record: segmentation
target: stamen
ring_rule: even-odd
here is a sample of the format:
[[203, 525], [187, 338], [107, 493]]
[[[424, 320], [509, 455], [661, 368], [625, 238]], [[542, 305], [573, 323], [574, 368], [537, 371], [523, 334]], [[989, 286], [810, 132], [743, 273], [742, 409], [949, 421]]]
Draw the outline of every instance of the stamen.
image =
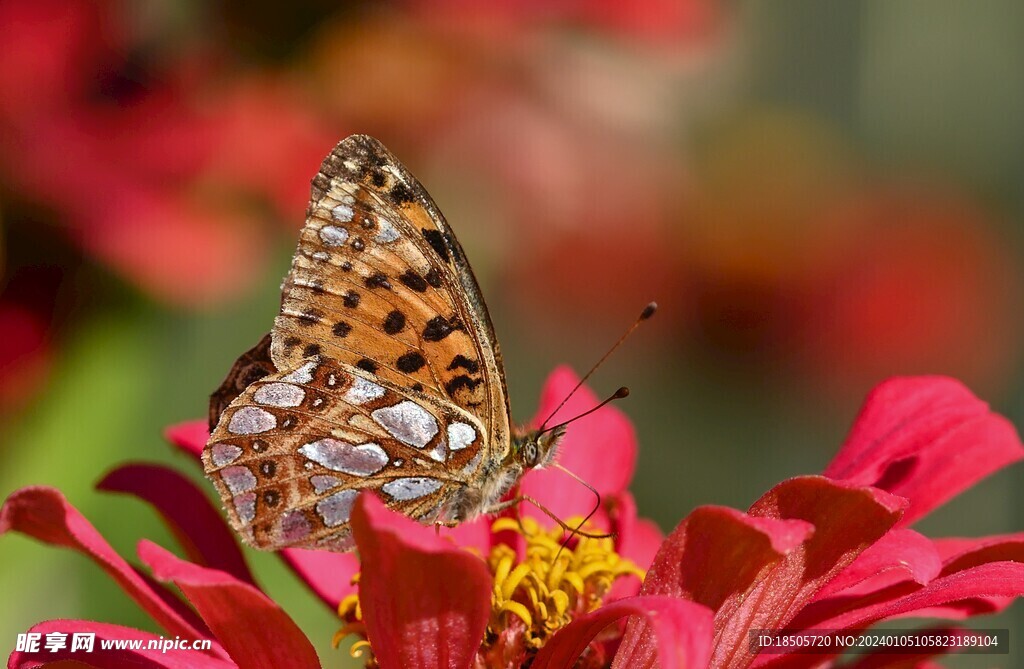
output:
[[[634, 575], [643, 580], [644, 574], [633, 562], [617, 555], [612, 538], [577, 535], [574, 544], [563, 544], [563, 528], [544, 530], [533, 518], [499, 518], [492, 525], [492, 533], [511, 531], [525, 538], [525, 558], [520, 562], [514, 548], [504, 544], [493, 546], [486, 560], [494, 579], [491, 595], [491, 613], [484, 641], [477, 659], [496, 658], [511, 652], [534, 654], [556, 632], [578, 616], [598, 608], [615, 580], [623, 576]], [[362, 637], [350, 650], [352, 657], [360, 657], [370, 650], [358, 595], [352, 594], [343, 599], [338, 608], [339, 616], [347, 623], [334, 637], [335, 648], [346, 635], [355, 634]], [[581, 525], [581, 518], [570, 519], [570, 524]], [[353, 579], [353, 585], [359, 582], [358, 573]]]

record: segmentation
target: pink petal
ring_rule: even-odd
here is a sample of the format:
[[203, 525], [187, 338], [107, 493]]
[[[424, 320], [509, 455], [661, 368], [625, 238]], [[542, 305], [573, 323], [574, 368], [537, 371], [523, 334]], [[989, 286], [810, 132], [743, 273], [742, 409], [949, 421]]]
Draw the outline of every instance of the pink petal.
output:
[[942, 377], [893, 378], [875, 388], [868, 397], [843, 447], [824, 473], [828, 477], [880, 488], [909, 499], [910, 505], [901, 521], [901, 526], [911, 523], [997, 470], [1024, 457], [1024, 450], [1014, 427], [1002, 417], [990, 411], [988, 406], [957, 381]]
[[102, 537], [99, 533], [57, 490], [46, 487], [29, 487], [13, 492], [0, 510], [0, 535], [9, 531], [17, 531], [49, 544], [69, 548], [89, 557], [111, 576], [138, 605], [170, 634], [196, 638], [204, 636], [204, 627], [201, 621], [168, 604], [163, 598], [171, 596], [169, 592], [161, 592], [142, 578]]
[[138, 464], [119, 467], [110, 473], [96, 486], [101, 490], [132, 494], [152, 504], [161, 515], [188, 556], [195, 563], [228, 572], [238, 579], [253, 584], [253, 577], [246, 564], [235, 538], [217, 510], [191, 481], [173, 470], [157, 465]]
[[336, 610], [342, 599], [356, 590], [350, 581], [359, 569], [359, 561], [353, 553], [333, 553], [325, 551], [290, 548], [279, 552], [280, 556], [285, 562], [305, 583], [313, 592], [333, 610]]
[[[707, 506], [694, 510], [667, 538], [655, 558], [641, 589], [642, 595], [662, 595], [693, 601], [716, 611], [716, 633], [720, 632], [725, 620], [734, 613], [759, 576], [806, 540], [814, 529], [806, 522], [752, 517], [735, 510], [723, 507]], [[648, 626], [641, 620], [632, 620], [628, 625], [620, 648], [638, 665], [651, 665], [654, 659]]]
[[180, 559], [153, 543], [143, 540], [139, 545], [139, 557], [152, 568], [155, 578], [174, 582], [197, 610], [224, 648], [240, 669], [319, 669], [320, 665], [314, 648], [292, 619], [275, 603], [255, 587], [221, 571], [198, 566]]
[[636, 504], [632, 494], [626, 492], [616, 498], [612, 513], [612, 529], [616, 535], [616, 549], [619, 554], [630, 559], [642, 569], [648, 569], [665, 538], [663, 533], [656, 523], [637, 516]]
[[[591, 485], [606, 499], [611, 499], [626, 491], [635, 467], [637, 444], [634, 430], [629, 420], [615, 407], [607, 406], [585, 418], [571, 424], [558, 449], [557, 462]], [[591, 491], [561, 471], [550, 469], [530, 472], [522, 479], [521, 492], [536, 498], [562, 520], [586, 515], [595, 504], [595, 497]], [[577, 384], [579, 379], [569, 367], [561, 366], [550, 375], [543, 389], [539, 409], [533, 421], [535, 427], [540, 425]], [[549, 426], [574, 417], [597, 405], [600, 400], [588, 387], [584, 385], [549, 422]], [[553, 521], [527, 506], [523, 511], [550, 526]], [[605, 523], [596, 521], [595, 526], [607, 527]]]
[[1024, 562], [1024, 532], [1015, 534], [1001, 535], [969, 539], [943, 539], [935, 541], [935, 546], [943, 560], [942, 574], [945, 575], [971, 567], [990, 562], [1001, 561], [1009, 561]]
[[[615, 601], [577, 618], [556, 633], [537, 655], [530, 669], [570, 669], [593, 639], [609, 625], [627, 616], [640, 616], [653, 632], [653, 638], [644, 639], [662, 669], [693, 669], [705, 667], [711, 652], [712, 613], [703, 606], [671, 597], [659, 596], [642, 596]], [[620, 647], [612, 663], [615, 668], [640, 666], [627, 649]]]
[[182, 451], [196, 458], [200, 457], [209, 437], [209, 430], [206, 420], [196, 420], [176, 424], [165, 429], [164, 434], [165, 438]]
[[481, 642], [490, 611], [491, 574], [481, 559], [435, 535], [434, 530], [391, 511], [372, 495], [364, 494], [357, 499], [352, 515], [354, 535], [362, 560], [360, 599], [368, 637], [376, 659], [382, 669], [411, 669], [445, 667], [464, 669], [469, 667]]
[[993, 611], [984, 604], [991, 598], [1005, 599], [1018, 597], [1024, 594], [1024, 563], [1003, 561], [981, 565], [936, 578], [926, 586], [907, 593], [893, 592], [891, 597], [882, 600], [877, 596], [867, 599], [864, 605], [828, 618], [816, 620], [813, 625], [820, 628], [839, 629], [862, 628], [886, 619], [911, 615], [941, 616], [956, 619]]
[[776, 629], [785, 627], [815, 594], [869, 546], [876, 542], [898, 521], [906, 501], [882, 491], [830, 480], [823, 477], [799, 477], [778, 484], [751, 507], [749, 514], [756, 517], [805, 521], [814, 526], [813, 535], [758, 576], [732, 611], [721, 610], [715, 624], [721, 626], [712, 666], [734, 669], [748, 666], [753, 659], [747, 649], [747, 631], [751, 629]]
[[876, 543], [868, 548], [849, 566], [823, 587], [815, 596], [815, 600], [821, 600], [841, 593], [845, 597], [870, 593], [909, 579], [923, 586], [938, 575], [942, 567], [939, 555], [931, 540], [912, 530], [898, 529], [889, 532]]
[[[176, 649], [163, 652], [159, 649], [119, 650], [102, 650], [101, 640], [139, 640], [144, 645], [152, 641], [159, 643], [162, 637], [146, 632], [126, 627], [85, 620], [53, 620], [40, 623], [32, 627], [30, 632], [42, 634], [41, 651], [35, 653], [13, 652], [8, 661], [8, 669], [26, 669], [38, 667], [61, 660], [72, 660], [101, 669], [165, 668], [170, 669], [235, 669], [236, 665], [225, 660], [215, 658], [204, 652], [188, 649]], [[93, 652], [70, 651], [71, 637], [74, 633], [93, 633], [96, 635]], [[67, 633], [67, 649], [55, 652], [50, 652], [42, 648], [47, 633]], [[201, 637], [190, 636], [185, 638], [191, 643]]]

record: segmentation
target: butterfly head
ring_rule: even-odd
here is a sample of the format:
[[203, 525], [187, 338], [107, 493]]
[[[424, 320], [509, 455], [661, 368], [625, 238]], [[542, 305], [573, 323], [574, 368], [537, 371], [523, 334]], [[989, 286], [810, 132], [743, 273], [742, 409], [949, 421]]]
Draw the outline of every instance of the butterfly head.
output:
[[557, 426], [556, 428], [543, 431], [533, 430], [515, 435], [513, 442], [512, 457], [525, 469], [533, 469], [542, 468], [553, 462], [557, 449], [558, 444], [566, 432], [566, 426]]

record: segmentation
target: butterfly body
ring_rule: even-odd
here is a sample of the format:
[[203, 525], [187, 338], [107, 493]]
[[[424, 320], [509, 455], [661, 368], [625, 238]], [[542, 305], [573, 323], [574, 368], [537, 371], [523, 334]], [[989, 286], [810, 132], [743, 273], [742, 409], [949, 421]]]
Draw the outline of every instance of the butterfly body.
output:
[[347, 516], [359, 491], [374, 490], [392, 508], [420, 521], [453, 524], [493, 511], [526, 470], [550, 463], [562, 431], [522, 431], [512, 428], [500, 352], [480, 290], [458, 241], [424, 188], [377, 140], [355, 135], [336, 145], [312, 183], [311, 199], [272, 332], [239, 359], [210, 402], [211, 438], [203, 454], [204, 468], [220, 493], [230, 522], [246, 541], [257, 548], [276, 549], [291, 546], [337, 550], [352, 548]]

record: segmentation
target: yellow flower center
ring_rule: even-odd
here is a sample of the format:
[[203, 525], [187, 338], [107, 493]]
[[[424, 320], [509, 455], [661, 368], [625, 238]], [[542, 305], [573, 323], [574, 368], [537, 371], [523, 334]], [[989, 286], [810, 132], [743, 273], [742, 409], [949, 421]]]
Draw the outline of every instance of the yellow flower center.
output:
[[[532, 518], [522, 518], [522, 526], [512, 518], [500, 518], [491, 526], [494, 532], [510, 530], [520, 534], [526, 539], [525, 558], [517, 564], [516, 550], [503, 544], [493, 547], [487, 561], [494, 577], [494, 586], [491, 593], [492, 610], [487, 632], [499, 636], [507, 629], [522, 625], [527, 647], [540, 648], [550, 636], [577, 616], [597, 608], [617, 577], [633, 574], [642, 579], [645, 573], [629, 560], [621, 557], [615, 552], [612, 538], [578, 537], [575, 547], [563, 547], [563, 531], [559, 528], [544, 531]], [[579, 519], [571, 519], [568, 524], [573, 527], [579, 524]]]
[[[642, 579], [645, 574], [631, 561], [616, 554], [612, 537], [597, 538], [578, 536], [572, 546], [563, 546], [564, 536], [562, 529], [544, 530], [532, 518], [500, 518], [493, 523], [492, 532], [512, 531], [526, 539], [525, 558], [519, 562], [515, 549], [504, 544], [494, 546], [486, 560], [494, 579], [491, 595], [491, 612], [481, 655], [492, 655], [497, 651], [504, 655], [516, 648], [529, 653], [537, 650], [557, 631], [577, 616], [598, 608], [614, 581], [621, 576], [634, 575]], [[349, 650], [353, 657], [361, 657], [368, 648], [358, 595], [353, 593], [341, 601], [338, 608], [339, 616], [348, 623], [334, 635], [333, 643], [336, 648], [347, 635], [355, 634], [364, 637]], [[569, 526], [578, 526], [579, 518], [569, 520]], [[358, 573], [353, 579], [353, 584], [359, 583]]]

